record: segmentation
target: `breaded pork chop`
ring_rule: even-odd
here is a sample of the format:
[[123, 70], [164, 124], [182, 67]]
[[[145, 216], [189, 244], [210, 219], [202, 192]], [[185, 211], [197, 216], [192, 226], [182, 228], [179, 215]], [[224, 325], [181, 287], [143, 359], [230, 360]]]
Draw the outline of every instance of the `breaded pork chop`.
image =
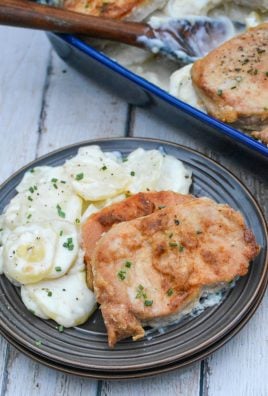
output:
[[150, 13], [164, 5], [165, 0], [64, 0], [64, 8], [77, 12], [91, 15], [96, 16], [111, 18], [120, 19], [128, 17], [132, 14], [132, 20], [139, 20], [143, 19], [150, 14]]
[[116, 225], [101, 238], [97, 244], [92, 259], [92, 264], [94, 279], [94, 288], [102, 313], [107, 330], [109, 346], [113, 347], [118, 340], [131, 336], [135, 340], [144, 336], [143, 325], [153, 319], [160, 318], [166, 318], [180, 311], [188, 304], [199, 297], [203, 286], [214, 286], [222, 282], [229, 282], [237, 276], [244, 276], [248, 270], [249, 262], [259, 253], [259, 247], [256, 243], [254, 235], [246, 226], [240, 213], [235, 211], [227, 205], [217, 204], [210, 199], [200, 198], [178, 205], [165, 208], [150, 215]]
[[106, 232], [115, 224], [151, 214], [157, 210], [163, 209], [164, 207], [187, 202], [196, 198], [191, 195], [185, 195], [169, 191], [161, 191], [159, 192], [149, 192], [136, 194], [120, 202], [113, 204], [90, 216], [82, 228], [82, 242], [85, 253], [85, 260], [87, 268], [87, 283], [90, 289], [93, 289], [93, 279], [91, 265], [91, 258], [97, 242], [101, 238], [102, 234]]
[[231, 39], [212, 51], [205, 57], [195, 62], [192, 68], [192, 77], [193, 85], [197, 93], [202, 100], [209, 114], [219, 119], [224, 122], [233, 123], [242, 128], [252, 130], [262, 129], [268, 125], [268, 23], [264, 23], [242, 34]]

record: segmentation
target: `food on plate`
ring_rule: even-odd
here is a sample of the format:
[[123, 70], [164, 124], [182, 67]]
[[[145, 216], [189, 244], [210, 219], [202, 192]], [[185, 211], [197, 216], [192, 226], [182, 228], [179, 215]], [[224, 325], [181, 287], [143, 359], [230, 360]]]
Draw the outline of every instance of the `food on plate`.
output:
[[195, 90], [203, 102], [208, 113], [224, 122], [233, 123], [242, 128], [251, 130], [260, 129], [268, 125], [268, 23], [264, 23], [230, 40], [212, 51], [205, 57], [195, 62], [192, 68], [192, 79]]
[[261, 131], [255, 131], [251, 133], [253, 137], [257, 139], [262, 141], [264, 143], [268, 145], [268, 127], [266, 128], [265, 128]]
[[158, 210], [162, 210], [164, 207], [171, 206], [194, 199], [194, 196], [175, 193], [171, 191], [163, 191], [159, 192], [155, 192], [139, 193], [120, 202], [111, 205], [90, 216], [88, 220], [84, 224], [82, 228], [82, 236], [83, 246], [85, 253], [85, 260], [87, 268], [87, 282], [90, 289], [93, 289], [93, 277], [91, 265], [91, 260], [96, 244], [103, 234], [107, 232], [113, 225], [140, 217], [146, 216]]
[[227, 205], [217, 204], [208, 198], [197, 198], [161, 210], [140, 218], [115, 225], [98, 241], [91, 260], [94, 280], [94, 290], [101, 309], [108, 334], [109, 346], [113, 347], [117, 341], [131, 336], [134, 341], [144, 336], [144, 327], [156, 319], [165, 319], [176, 314], [188, 305], [199, 300], [203, 289], [232, 281], [235, 277], [246, 275], [249, 263], [260, 251], [253, 234], [247, 227], [241, 215]]
[[16, 188], [17, 193], [4, 210], [0, 218], [0, 271], [14, 284], [21, 287], [21, 296], [26, 307], [38, 317], [55, 320], [60, 326], [69, 327], [84, 323], [96, 308], [96, 299], [94, 294], [87, 286], [81, 235], [82, 223], [91, 215], [111, 204], [122, 200], [140, 191], [158, 191], [165, 189], [187, 194], [191, 183], [191, 172], [176, 158], [165, 154], [162, 150], [144, 150], [140, 148], [124, 157], [118, 152], [103, 152], [97, 145], [80, 148], [76, 156], [67, 160], [62, 166], [54, 167], [44, 166], [36, 167], [25, 173], [24, 177]]
[[91, 15], [96, 16], [111, 18], [129, 18], [142, 19], [146, 17], [154, 11], [164, 6], [165, 2], [164, 0], [155, 0], [151, 1], [145, 0], [96, 0], [92, 1], [88, 0], [65, 0], [63, 3], [63, 7], [70, 10]]

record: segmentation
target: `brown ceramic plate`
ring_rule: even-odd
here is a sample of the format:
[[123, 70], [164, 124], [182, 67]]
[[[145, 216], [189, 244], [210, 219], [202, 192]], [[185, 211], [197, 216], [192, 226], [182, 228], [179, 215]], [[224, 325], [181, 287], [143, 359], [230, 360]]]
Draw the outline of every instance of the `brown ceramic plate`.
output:
[[101, 380], [120, 380], [144, 378], [166, 373], [177, 369], [185, 367], [195, 362], [205, 358], [222, 346], [240, 331], [252, 316], [255, 312], [261, 301], [265, 292], [266, 288], [264, 287], [258, 296], [254, 305], [247, 314], [235, 328], [218, 342], [212, 345], [207, 349], [202, 351], [197, 355], [190, 356], [188, 359], [175, 362], [172, 364], [165, 366], [161, 366], [154, 369], [130, 372], [106, 372], [77, 369], [59, 364], [44, 358], [38, 354], [35, 354], [14, 341], [14, 340], [0, 330], [0, 334], [17, 349], [32, 359], [48, 367], [58, 370], [67, 374], [77, 375], [83, 377]]
[[[208, 196], [219, 202], [225, 203], [242, 212], [249, 227], [254, 231], [257, 241], [262, 247], [260, 254], [254, 261], [247, 276], [239, 280], [235, 288], [230, 291], [221, 304], [208, 309], [196, 317], [188, 316], [178, 324], [167, 327], [164, 331], [148, 330], [146, 338], [135, 343], [130, 340], [121, 341], [114, 350], [108, 349], [106, 333], [100, 313], [96, 312], [83, 326], [65, 330], [64, 333], [58, 333], [55, 322], [42, 320], [34, 316], [25, 308], [20, 299], [19, 292], [4, 276], [0, 276], [0, 328], [3, 333], [31, 354], [39, 355], [40, 359], [52, 362], [57, 366], [68, 367], [72, 370], [92, 372], [108, 374], [126, 376], [136, 372], [157, 371], [164, 367], [189, 361], [228, 339], [243, 319], [250, 316], [249, 313], [257, 303], [260, 294], [267, 285], [267, 231], [264, 218], [254, 199], [245, 187], [229, 172], [218, 164], [197, 152], [178, 145], [158, 140], [121, 138], [90, 141], [67, 147], [40, 158], [19, 171], [4, 183], [0, 189], [0, 213], [15, 194], [15, 187], [20, 181], [25, 171], [34, 166], [61, 164], [68, 158], [76, 154], [78, 148], [90, 144], [99, 144], [104, 151], [120, 150], [124, 155], [138, 147], [149, 149], [161, 147], [166, 152], [182, 160], [193, 172], [193, 182], [192, 193], [198, 196]], [[42, 341], [42, 347], [36, 345], [36, 341]]]

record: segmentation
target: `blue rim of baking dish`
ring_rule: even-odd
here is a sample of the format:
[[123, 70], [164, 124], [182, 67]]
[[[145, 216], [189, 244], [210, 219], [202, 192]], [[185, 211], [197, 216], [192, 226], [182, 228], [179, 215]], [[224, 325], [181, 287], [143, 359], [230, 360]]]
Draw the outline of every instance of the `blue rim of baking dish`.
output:
[[178, 108], [187, 114], [202, 122], [217, 129], [222, 134], [229, 137], [268, 158], [268, 147], [242, 132], [222, 122], [217, 120], [169, 94], [169, 93], [160, 88], [122, 66], [104, 54], [100, 52], [76, 37], [72, 35], [59, 34], [58, 36], [68, 43], [84, 53], [122, 76], [155, 95], [172, 106]]

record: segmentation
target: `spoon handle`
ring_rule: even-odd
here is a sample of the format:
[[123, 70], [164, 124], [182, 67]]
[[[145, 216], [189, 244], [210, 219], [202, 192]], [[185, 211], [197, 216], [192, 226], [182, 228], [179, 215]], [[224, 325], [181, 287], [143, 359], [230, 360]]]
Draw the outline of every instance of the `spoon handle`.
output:
[[122, 21], [85, 15], [60, 8], [43, 5], [27, 0], [6, 0], [0, 3], [0, 24], [28, 28], [52, 31], [59, 33], [63, 33], [76, 34], [116, 41], [136, 46], [143, 46], [136, 41], [139, 36], [146, 35], [150, 29], [148, 25], [140, 23]]

